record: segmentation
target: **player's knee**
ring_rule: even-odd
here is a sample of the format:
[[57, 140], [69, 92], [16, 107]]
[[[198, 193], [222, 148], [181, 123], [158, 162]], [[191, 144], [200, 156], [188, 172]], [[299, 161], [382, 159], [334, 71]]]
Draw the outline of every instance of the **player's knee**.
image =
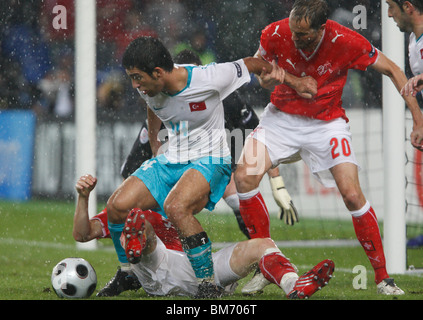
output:
[[274, 249], [278, 249], [277, 248], [274, 242], [271, 238], [256, 238], [250, 240], [253, 241], [252, 244], [256, 251], [259, 252], [259, 259], [260, 259], [266, 250], [270, 248]]
[[252, 239], [242, 242], [237, 248], [238, 251], [237, 254], [240, 258], [241, 256], [245, 264], [253, 266], [254, 264], [258, 263], [265, 253], [267, 249], [273, 249], [278, 250], [274, 242], [269, 238], [256, 238]]
[[236, 186], [238, 192], [243, 193], [248, 192], [258, 187], [261, 179], [261, 176], [253, 174], [249, 174], [246, 166], [238, 166], [238, 167], [234, 174], [234, 178]]
[[181, 221], [185, 218], [187, 214], [190, 214], [186, 208], [179, 202], [174, 200], [175, 201], [165, 201], [163, 208], [170, 221], [175, 225], [178, 226], [180, 221]]
[[125, 208], [124, 203], [120, 201], [119, 197], [111, 196], [113, 197], [110, 197], [107, 203], [107, 210], [108, 220], [113, 223], [122, 223], [126, 218], [129, 212], [127, 208]]
[[347, 208], [352, 211], [360, 209], [365, 201], [364, 195], [360, 192], [356, 190], [351, 190], [342, 195], [343, 196], [343, 200]]

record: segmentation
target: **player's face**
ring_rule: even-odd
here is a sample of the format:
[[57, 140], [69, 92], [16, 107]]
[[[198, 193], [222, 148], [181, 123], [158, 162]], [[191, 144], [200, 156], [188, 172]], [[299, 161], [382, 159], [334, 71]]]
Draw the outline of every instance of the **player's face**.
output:
[[320, 29], [316, 30], [311, 28], [309, 22], [304, 19], [298, 21], [294, 18], [289, 20], [289, 25], [292, 35], [292, 39], [294, 43], [296, 48], [299, 49], [309, 51], [314, 51], [314, 50], [321, 39], [325, 25], [322, 25]]
[[393, 18], [397, 25], [401, 32], [412, 32], [412, 25], [410, 24], [410, 20], [405, 12], [400, 8], [398, 4], [391, 0], [385, 0], [388, 5], [388, 17]]
[[154, 76], [154, 70], [152, 76], [143, 71], [142, 71], [137, 68], [133, 68], [131, 69], [126, 69], [126, 72], [131, 79], [132, 84], [133, 88], [138, 89], [143, 93], [151, 97], [156, 96], [163, 88], [162, 84], [157, 77]]

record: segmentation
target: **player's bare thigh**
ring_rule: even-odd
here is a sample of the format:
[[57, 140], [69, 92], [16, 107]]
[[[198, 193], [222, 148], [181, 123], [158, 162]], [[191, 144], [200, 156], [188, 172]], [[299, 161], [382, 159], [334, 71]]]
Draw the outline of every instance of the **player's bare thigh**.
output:
[[193, 216], [204, 208], [209, 200], [210, 189], [210, 185], [201, 173], [194, 169], [188, 169], [182, 176], [169, 193], [164, 202], [164, 210], [171, 221], [184, 236], [188, 236], [202, 231], [202, 227]]
[[108, 200], [107, 206], [109, 221], [113, 223], [122, 223], [132, 208], [139, 208], [143, 210], [151, 209], [159, 206], [142, 180], [134, 176], [130, 176], [121, 184]]
[[230, 259], [230, 266], [233, 272], [234, 272], [241, 277], [247, 276], [256, 266], [265, 252], [266, 249], [271, 248], [277, 248], [273, 241], [269, 238], [258, 238], [239, 242], [235, 247]]
[[359, 210], [365, 205], [366, 201], [365, 197], [362, 192], [359, 181], [358, 173], [358, 169], [356, 165], [352, 163], [342, 163], [337, 165], [330, 169], [331, 172], [336, 182], [338, 188], [343, 198], [344, 202], [346, 206], [350, 211]]
[[237, 168], [235, 172], [235, 181], [238, 192], [242, 193], [244, 192], [248, 192], [258, 187], [263, 176], [272, 166], [272, 165], [266, 146], [261, 142], [254, 138], [250, 138], [246, 140], [239, 162], [238, 160]]

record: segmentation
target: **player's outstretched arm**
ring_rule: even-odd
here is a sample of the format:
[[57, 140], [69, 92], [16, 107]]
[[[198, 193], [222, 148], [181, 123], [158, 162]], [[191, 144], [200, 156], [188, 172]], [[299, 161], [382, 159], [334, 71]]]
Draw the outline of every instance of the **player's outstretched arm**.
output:
[[90, 220], [89, 218], [88, 209], [89, 195], [96, 185], [97, 179], [88, 174], [79, 178], [75, 186], [75, 188], [78, 194], [77, 202], [74, 215], [73, 234], [74, 239], [79, 242], [84, 242], [92, 240], [101, 236], [102, 234], [102, 228], [101, 223], [97, 220]]
[[[403, 71], [391, 60], [387, 57], [381, 52], [379, 52], [379, 57], [375, 64], [372, 65], [372, 68], [381, 73], [389, 77], [399, 92], [401, 92], [401, 89], [407, 84], [407, 79]], [[422, 151], [423, 139], [423, 115], [421, 111], [417, 101], [415, 97], [411, 95], [402, 95], [412, 115], [413, 119], [413, 131], [411, 134], [411, 142], [414, 147]]]
[[272, 90], [277, 85], [284, 83], [285, 74], [285, 70], [281, 68], [277, 65], [275, 61], [270, 63], [260, 58], [254, 57], [248, 57], [243, 59], [250, 73], [253, 73], [258, 76], [259, 81], [261, 86], [266, 89]]

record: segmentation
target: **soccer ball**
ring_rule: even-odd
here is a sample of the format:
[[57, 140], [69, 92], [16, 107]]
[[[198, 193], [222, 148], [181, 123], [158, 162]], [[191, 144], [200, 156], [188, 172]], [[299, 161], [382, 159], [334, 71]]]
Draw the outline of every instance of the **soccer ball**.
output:
[[97, 280], [96, 272], [89, 262], [81, 258], [66, 258], [59, 262], [53, 269], [51, 279], [52, 286], [57, 295], [62, 298], [87, 298], [96, 290]]

